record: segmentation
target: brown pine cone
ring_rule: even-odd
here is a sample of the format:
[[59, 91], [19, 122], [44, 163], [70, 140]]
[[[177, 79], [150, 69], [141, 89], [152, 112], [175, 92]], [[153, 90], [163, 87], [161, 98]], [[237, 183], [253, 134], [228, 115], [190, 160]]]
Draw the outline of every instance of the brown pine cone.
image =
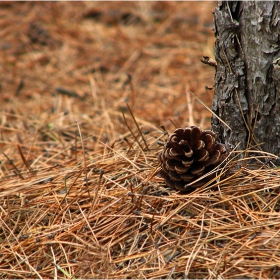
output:
[[191, 183], [215, 168], [218, 165], [227, 157], [228, 152], [224, 144], [218, 143], [218, 138], [214, 132], [207, 130], [202, 131], [200, 127], [194, 126], [176, 129], [169, 137], [163, 149], [158, 155], [158, 159], [161, 165], [162, 169], [161, 173], [165, 179], [166, 185], [171, 188], [178, 190], [191, 191], [201, 186], [216, 175], [208, 176], [191, 185], [187, 185]]

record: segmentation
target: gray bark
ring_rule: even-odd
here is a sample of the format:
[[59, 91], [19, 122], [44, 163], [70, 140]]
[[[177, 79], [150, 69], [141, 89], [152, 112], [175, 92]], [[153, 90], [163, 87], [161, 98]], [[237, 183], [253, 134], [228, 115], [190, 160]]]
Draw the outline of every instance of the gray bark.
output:
[[[212, 120], [212, 129], [229, 148], [233, 148], [240, 142], [237, 150], [242, 150], [260, 143], [259, 149], [280, 156], [280, 60], [276, 60], [280, 58], [280, 2], [268, 1], [264, 2], [252, 1], [221, 1], [218, 5], [214, 13], [216, 43], [215, 44], [215, 57], [217, 64], [215, 79], [215, 90], [212, 110], [220, 118], [213, 115]], [[221, 122], [219, 118], [227, 123], [231, 130]]]

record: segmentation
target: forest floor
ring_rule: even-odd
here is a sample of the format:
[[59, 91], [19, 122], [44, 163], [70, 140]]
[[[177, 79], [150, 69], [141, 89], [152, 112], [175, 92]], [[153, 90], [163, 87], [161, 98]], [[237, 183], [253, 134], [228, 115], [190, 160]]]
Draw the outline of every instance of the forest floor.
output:
[[240, 278], [280, 278], [279, 170], [261, 166], [253, 171], [245, 167], [231, 177], [201, 188], [190, 194], [183, 195], [165, 187], [163, 179], [157, 176], [158, 166], [157, 156], [168, 133], [179, 127], [197, 125], [204, 129], [211, 129], [211, 113], [206, 107], [211, 107], [215, 69], [200, 62], [203, 56], [213, 57], [214, 38], [212, 13], [217, 2], [4, 2], [0, 2], [0, 42], [1, 46], [0, 123], [0, 278]]

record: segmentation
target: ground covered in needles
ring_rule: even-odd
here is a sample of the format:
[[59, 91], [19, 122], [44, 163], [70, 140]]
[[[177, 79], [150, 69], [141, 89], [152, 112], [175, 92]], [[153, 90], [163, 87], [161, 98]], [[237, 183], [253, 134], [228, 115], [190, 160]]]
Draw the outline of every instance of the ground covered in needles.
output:
[[0, 277], [4, 279], [13, 278], [58, 278], [62, 279], [91, 278], [280, 278], [280, 215], [279, 210], [280, 170], [269, 162], [274, 156], [262, 153], [250, 167], [246, 159], [238, 160], [239, 150], [233, 151], [217, 172], [215, 178], [190, 193], [184, 194], [168, 188], [160, 176], [157, 156], [170, 133], [177, 127], [196, 125], [209, 130], [211, 114], [209, 110], [213, 96], [214, 69], [199, 62], [205, 56], [213, 57], [214, 42], [212, 12], [215, 2], [124, 2], [47, 2], [1, 2], [0, 7], [1, 68], [0, 121]]

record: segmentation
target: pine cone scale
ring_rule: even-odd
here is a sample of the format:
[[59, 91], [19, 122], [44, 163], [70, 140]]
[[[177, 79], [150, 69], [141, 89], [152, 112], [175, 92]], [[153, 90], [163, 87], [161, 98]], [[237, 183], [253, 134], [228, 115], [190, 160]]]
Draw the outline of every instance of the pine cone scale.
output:
[[176, 172], [172, 171], [168, 173], [170, 174], [169, 175], [170, 179], [175, 181], [180, 182], [181, 180], [181, 178]]
[[190, 161], [185, 160], [182, 160], [182, 164], [186, 167], [188, 167], [192, 165], [193, 164], [193, 160], [188, 160]]
[[170, 148], [169, 153], [171, 156], [176, 157], [184, 154], [183, 151], [178, 150], [180, 149]]
[[176, 165], [175, 166], [175, 171], [179, 174], [183, 174], [187, 172], [189, 168], [187, 167]]
[[194, 175], [190, 174], [184, 174], [180, 176], [182, 177], [181, 178], [186, 182], [187, 182], [191, 181], [194, 177]]
[[209, 159], [209, 154], [207, 150], [203, 149], [199, 151], [198, 160], [199, 162], [203, 162]]

